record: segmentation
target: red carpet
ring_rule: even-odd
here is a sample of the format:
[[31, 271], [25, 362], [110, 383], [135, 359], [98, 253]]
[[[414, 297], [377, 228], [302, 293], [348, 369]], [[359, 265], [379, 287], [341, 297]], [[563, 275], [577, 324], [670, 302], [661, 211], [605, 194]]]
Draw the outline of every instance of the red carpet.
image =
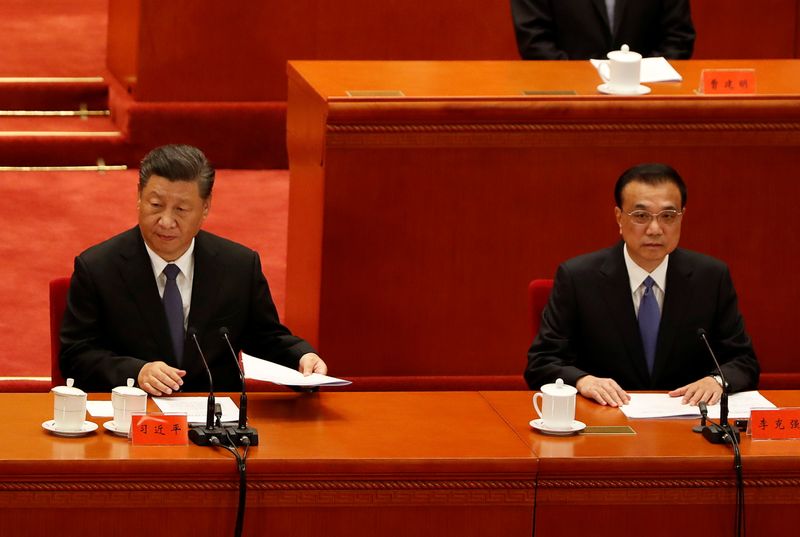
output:
[[0, 73], [0, 77], [60, 77], [101, 76], [105, 71], [108, 0], [0, 0]]
[[[137, 170], [112, 172], [103, 175], [87, 172], [0, 173], [0, 255], [2, 275], [0, 279], [0, 376], [49, 376], [50, 360], [48, 306], [48, 282], [53, 278], [71, 273], [74, 256], [87, 247], [134, 225], [136, 221], [135, 207]], [[240, 242], [260, 252], [265, 271], [278, 307], [282, 312], [285, 285], [286, 231], [288, 208], [288, 171], [271, 171], [219, 170], [211, 210], [205, 229]]]

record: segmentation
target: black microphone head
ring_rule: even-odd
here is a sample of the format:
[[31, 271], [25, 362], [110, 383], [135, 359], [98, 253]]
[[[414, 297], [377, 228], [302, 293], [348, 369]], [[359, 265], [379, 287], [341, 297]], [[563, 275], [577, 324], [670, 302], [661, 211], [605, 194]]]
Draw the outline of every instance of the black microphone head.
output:
[[703, 328], [698, 328], [696, 332], [697, 336], [701, 338], [705, 337], [707, 334], [706, 330]]
[[707, 403], [703, 401], [702, 400], [699, 404], [698, 402], [698, 407], [700, 411], [702, 414], [706, 414], [707, 412]]
[[193, 326], [189, 326], [187, 330], [187, 336], [191, 338], [193, 338], [197, 336], [198, 332]]
[[219, 334], [222, 336], [229, 336], [230, 334], [230, 333], [227, 327], [223, 326], [219, 328]]

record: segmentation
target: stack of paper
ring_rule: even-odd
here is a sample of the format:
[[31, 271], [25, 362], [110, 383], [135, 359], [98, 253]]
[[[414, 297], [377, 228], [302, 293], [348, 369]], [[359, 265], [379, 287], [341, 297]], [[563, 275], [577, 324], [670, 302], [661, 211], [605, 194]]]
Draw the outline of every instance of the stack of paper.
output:
[[[671, 397], [664, 393], [633, 393], [629, 404], [620, 407], [621, 411], [629, 418], [698, 418], [701, 416], [699, 407], [681, 403], [682, 397]], [[751, 409], [776, 408], [774, 404], [761, 395], [758, 391], [749, 391], [729, 395], [729, 417], [733, 419], [738, 418], [742, 419], [749, 418]], [[719, 419], [720, 411], [719, 404], [708, 406], [708, 417], [712, 419]]]

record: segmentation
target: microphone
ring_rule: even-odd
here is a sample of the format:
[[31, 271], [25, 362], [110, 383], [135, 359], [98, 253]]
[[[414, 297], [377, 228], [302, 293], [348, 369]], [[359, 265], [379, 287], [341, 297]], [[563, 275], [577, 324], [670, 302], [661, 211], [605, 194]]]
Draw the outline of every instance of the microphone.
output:
[[735, 436], [737, 443], [739, 439], [739, 433], [730, 426], [728, 422], [728, 415], [729, 411], [728, 402], [728, 395], [729, 385], [726, 380], [724, 374], [708, 340], [706, 331], [702, 328], [698, 328], [697, 333], [698, 337], [703, 341], [708, 352], [711, 357], [722, 382], [722, 386], [723, 392], [720, 401], [720, 417], [719, 426], [714, 425], [706, 427], [703, 431], [703, 435], [710, 443], [732, 443], [731, 436]]
[[211, 372], [200, 345], [197, 336], [197, 330], [193, 327], [189, 327], [186, 334], [193, 340], [200, 356], [209, 378], [209, 392], [207, 406], [207, 414], [205, 427], [196, 425], [191, 427], [188, 435], [190, 440], [196, 444], [202, 446], [212, 445], [212, 439], [219, 441], [220, 437], [224, 434], [224, 430], [220, 427], [215, 427], [215, 407], [220, 406], [215, 404], [215, 399], [213, 387], [213, 380]]
[[707, 418], [708, 414], [707, 403], [702, 401], [698, 405], [701, 415], [701, 419], [700, 424], [693, 427], [692, 431], [696, 433], [702, 433], [706, 428]]
[[[244, 373], [230, 340], [230, 332], [226, 326], [219, 329], [219, 333], [226, 342], [232, 357], [238, 369], [241, 383], [241, 388], [238, 426], [235, 430], [234, 440], [237, 445], [258, 445], [258, 431], [254, 428], [248, 427], [247, 422], [247, 399], [245, 378]], [[243, 443], [246, 438], [247, 444]]]

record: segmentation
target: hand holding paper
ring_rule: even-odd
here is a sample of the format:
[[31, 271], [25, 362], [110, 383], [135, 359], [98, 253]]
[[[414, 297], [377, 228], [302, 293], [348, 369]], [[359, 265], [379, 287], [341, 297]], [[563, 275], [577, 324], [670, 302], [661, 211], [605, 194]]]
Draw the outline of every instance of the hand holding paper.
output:
[[340, 379], [317, 373], [305, 376], [300, 372], [290, 368], [264, 360], [242, 353], [242, 362], [246, 378], [265, 381], [287, 386], [313, 387], [324, 386], [344, 386], [352, 383], [346, 380]]

